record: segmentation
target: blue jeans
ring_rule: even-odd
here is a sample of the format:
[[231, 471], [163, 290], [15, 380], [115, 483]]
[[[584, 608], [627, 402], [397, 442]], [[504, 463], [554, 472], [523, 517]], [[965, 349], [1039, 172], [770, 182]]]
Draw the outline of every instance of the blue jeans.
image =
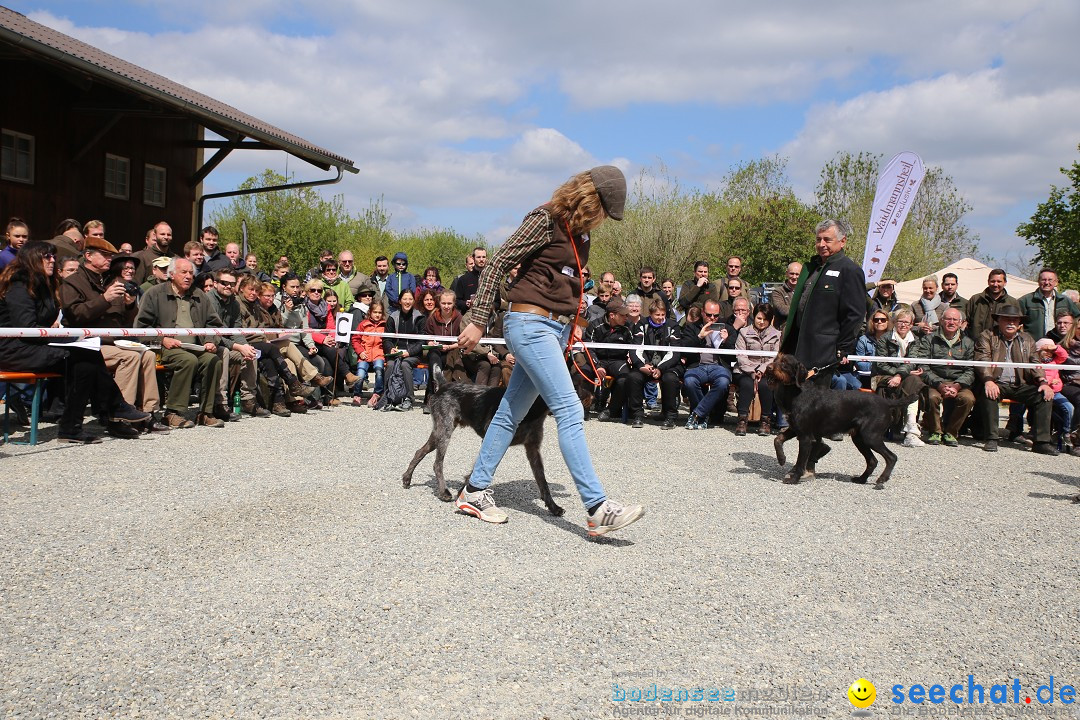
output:
[[485, 435], [469, 481], [472, 486], [482, 489], [491, 485], [494, 472], [510, 445], [520, 421], [525, 417], [538, 396], [542, 397], [555, 418], [560, 450], [585, 506], [590, 508], [604, 501], [606, 495], [593, 466], [585, 440], [583, 406], [575, 391], [563, 354], [570, 327], [531, 313], [507, 312], [504, 321], [504, 336], [508, 349], [517, 359], [505, 393]]
[[377, 395], [383, 393], [383, 377], [384, 359], [381, 358], [373, 361], [359, 361], [357, 367], [357, 373], [359, 380], [352, 386], [352, 394], [357, 397], [361, 394], [369, 369], [373, 367], [376, 375], [374, 391]]
[[836, 373], [831, 380], [831, 389], [850, 390], [860, 390], [862, 387], [862, 383], [858, 376], [850, 372]]
[[[711, 414], [715, 405], [725, 396], [731, 382], [732, 376], [727, 367], [714, 363], [696, 365], [685, 373], [684, 384], [690, 397], [690, 406], [693, 414], [702, 419], [707, 419]], [[710, 389], [707, 394], [702, 391], [703, 385], [709, 385]]]
[[1056, 392], [1053, 398], [1053, 408], [1052, 412], [1053, 418], [1059, 422], [1060, 427], [1064, 433], [1068, 433], [1071, 429], [1074, 410], [1072, 403], [1060, 392]]

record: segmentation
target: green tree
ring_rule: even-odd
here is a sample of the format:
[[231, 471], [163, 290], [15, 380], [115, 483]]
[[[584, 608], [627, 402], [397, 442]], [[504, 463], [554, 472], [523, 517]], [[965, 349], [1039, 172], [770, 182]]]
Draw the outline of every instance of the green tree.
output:
[[[955, 260], [976, 254], [978, 238], [966, 224], [965, 215], [973, 209], [957, 189], [951, 177], [938, 167], [929, 167], [884, 272], [901, 280], [911, 279], [924, 276]], [[846, 250], [857, 263], [862, 261], [881, 162], [884, 156], [864, 152], [854, 155], [848, 152], [840, 152], [822, 168], [817, 189], [817, 209], [822, 216], [844, 218], [853, 226]]]
[[681, 282], [697, 259], [716, 257], [715, 241], [708, 200], [698, 190], [684, 191], [662, 164], [657, 171], [643, 169], [635, 181], [622, 222], [606, 222], [593, 233], [594, 239], [589, 262], [596, 274], [610, 270], [625, 283], [636, 284], [639, 269], [645, 265], [655, 268], [659, 280], [669, 276]]
[[1029, 222], [1019, 224], [1017, 234], [1038, 250], [1032, 265], [1053, 267], [1058, 273], [1061, 287], [1080, 287], [1080, 162], [1075, 161], [1070, 168], [1061, 167], [1061, 171], [1070, 181], [1071, 187], [1052, 186], [1047, 201], [1039, 204]]
[[743, 163], [731, 170], [725, 178], [722, 191], [715, 201], [717, 247], [720, 253], [717, 259], [719, 268], [729, 255], [737, 255], [743, 259], [743, 278], [752, 283], [783, 281], [786, 266], [793, 261], [801, 261], [812, 249], [813, 228], [821, 219], [817, 212], [796, 197], [786, 173], [787, 159], [775, 155]]
[[[288, 256], [294, 270], [301, 274], [316, 264], [321, 249], [329, 249], [336, 254], [345, 249], [354, 252], [359, 272], [370, 273], [373, 269], [373, 258], [382, 255], [390, 257], [396, 252], [403, 251], [409, 255], [411, 272], [420, 273], [429, 265], [438, 267], [446, 285], [461, 268], [464, 257], [481, 240], [468, 238], [449, 230], [420, 230], [407, 233], [395, 233], [389, 230], [390, 217], [381, 198], [370, 201], [369, 206], [352, 216], [345, 208], [342, 194], [326, 199], [315, 188], [307, 187], [236, 196], [226, 206], [213, 210], [209, 220], [220, 229], [222, 242], [242, 243], [242, 221], [247, 221], [249, 249], [258, 255], [263, 267], [269, 267], [281, 255]], [[238, 189], [284, 185], [293, 179], [266, 169], [261, 175], [246, 179]]]

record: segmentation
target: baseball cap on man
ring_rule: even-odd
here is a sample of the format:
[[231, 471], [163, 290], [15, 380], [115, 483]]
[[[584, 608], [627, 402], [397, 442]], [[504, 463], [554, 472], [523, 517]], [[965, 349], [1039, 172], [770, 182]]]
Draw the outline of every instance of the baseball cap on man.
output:
[[611, 165], [605, 165], [593, 168], [589, 172], [600, 199], [603, 208], [609, 217], [617, 221], [622, 221], [626, 198], [626, 181], [621, 169]]
[[161, 256], [154, 259], [151, 263], [152, 266], [163, 269], [168, 268], [172, 259], [166, 256], [165, 256]]

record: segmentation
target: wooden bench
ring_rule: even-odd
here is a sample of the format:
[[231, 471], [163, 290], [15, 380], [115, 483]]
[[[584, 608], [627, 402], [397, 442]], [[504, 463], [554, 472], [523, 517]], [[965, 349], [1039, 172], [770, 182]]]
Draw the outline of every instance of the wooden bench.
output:
[[[43, 387], [42, 380], [63, 377], [57, 373], [18, 372], [13, 371], [0, 371], [0, 382], [6, 382], [3, 438], [3, 442], [18, 445], [37, 445], [37, 433]], [[34, 393], [31, 407], [29, 441], [10, 441], [10, 407], [13, 384], [29, 384], [34, 385]]]

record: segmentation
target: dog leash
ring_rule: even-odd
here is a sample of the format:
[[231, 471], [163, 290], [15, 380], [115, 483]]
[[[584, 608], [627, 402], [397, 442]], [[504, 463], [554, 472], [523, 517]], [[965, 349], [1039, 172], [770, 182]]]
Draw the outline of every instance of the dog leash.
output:
[[838, 360], [824, 366], [816, 367], [811, 368], [807, 373], [805, 377], [806, 381], [810, 379], [820, 372], [825, 370], [836, 366], [840, 364], [840, 360]]

